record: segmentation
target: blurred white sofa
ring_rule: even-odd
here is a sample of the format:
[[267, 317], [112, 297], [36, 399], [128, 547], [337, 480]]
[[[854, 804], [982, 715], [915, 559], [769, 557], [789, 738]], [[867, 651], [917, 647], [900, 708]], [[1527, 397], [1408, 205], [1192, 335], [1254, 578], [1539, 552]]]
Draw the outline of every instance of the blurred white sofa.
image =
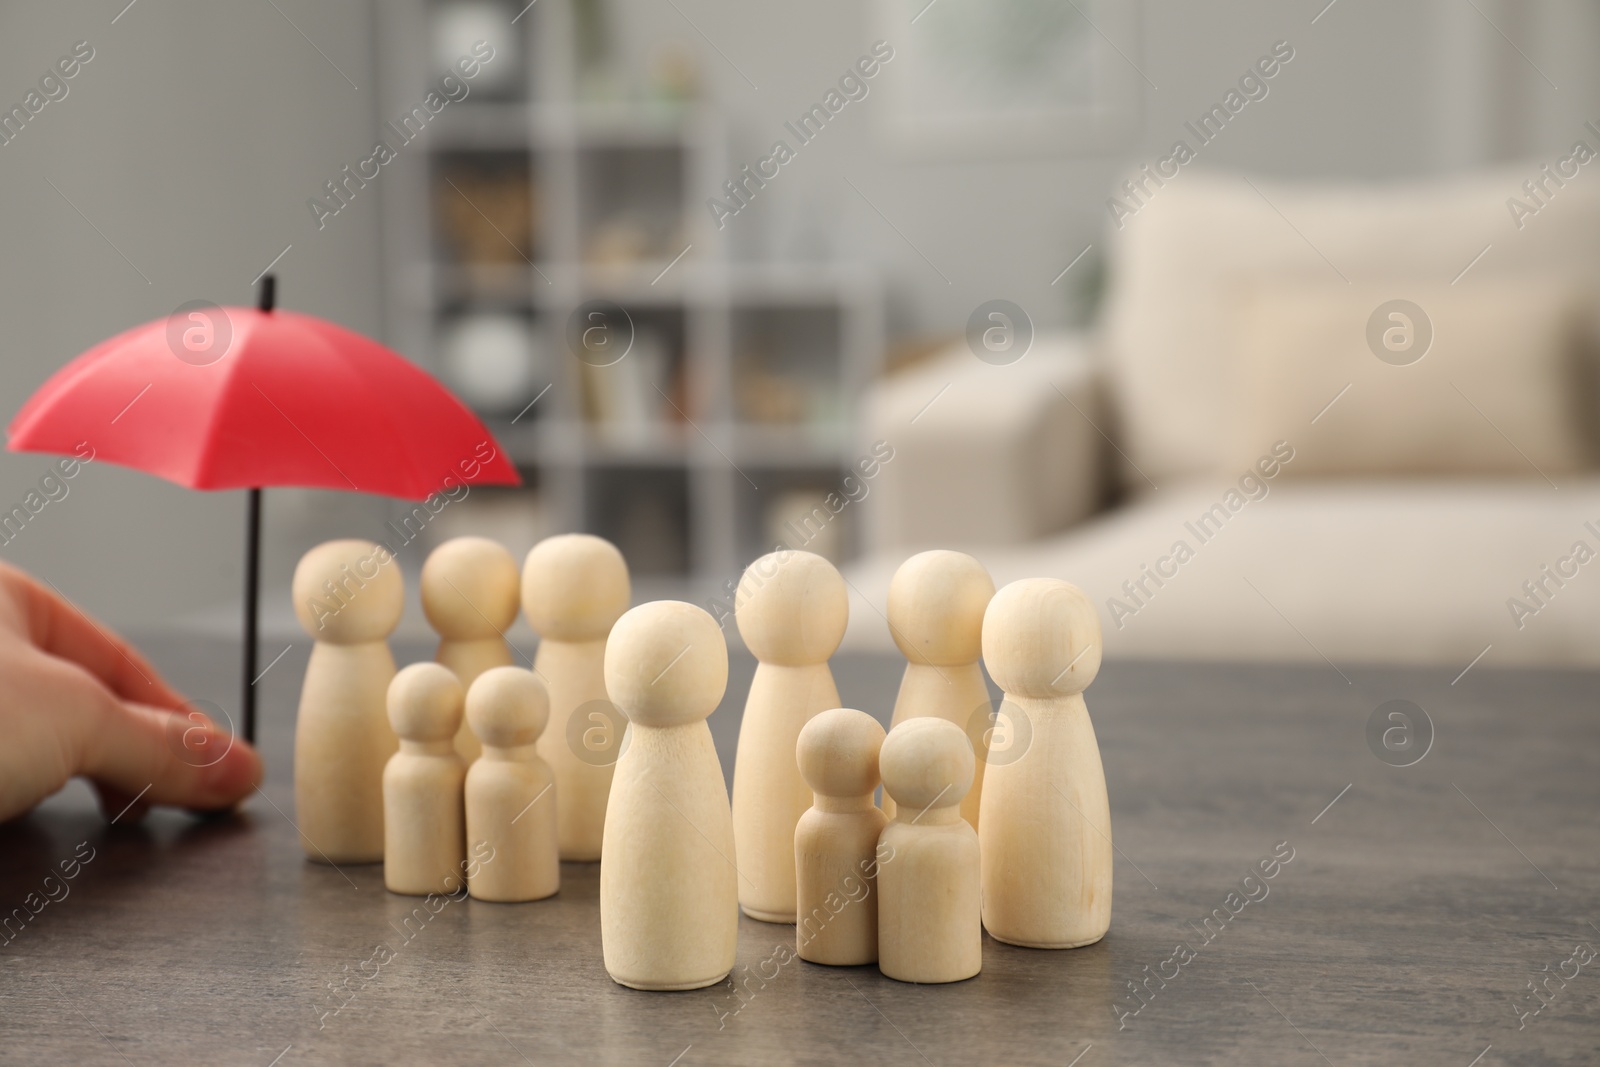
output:
[[996, 367], [976, 359], [964, 342], [880, 384], [868, 401], [869, 437], [889, 440], [897, 451], [866, 506], [868, 553], [847, 572], [855, 591], [848, 647], [892, 648], [882, 612], [891, 573], [909, 553], [930, 547], [960, 547], [985, 561], [999, 586], [1027, 575], [1058, 575], [1084, 587], [1100, 606], [1108, 654], [1147, 657], [1437, 664], [1453, 678], [1470, 663], [1600, 666], [1600, 511], [1593, 320], [1600, 264], [1600, 178], [1581, 173], [1558, 187], [1546, 179], [1538, 212], [1514, 218], [1508, 197], [1531, 203], [1523, 182], [1542, 178], [1538, 164], [1490, 173], [1385, 186], [1303, 186], [1188, 171], [1152, 192], [1110, 240], [1108, 302], [1092, 335], [1041, 335], [1020, 362]]

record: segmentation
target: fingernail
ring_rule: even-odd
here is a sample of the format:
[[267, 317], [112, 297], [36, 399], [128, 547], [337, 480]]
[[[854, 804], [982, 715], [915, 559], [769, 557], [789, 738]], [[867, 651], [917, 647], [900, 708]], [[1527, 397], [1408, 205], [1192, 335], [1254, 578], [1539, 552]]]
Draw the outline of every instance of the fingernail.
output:
[[232, 745], [221, 759], [202, 770], [201, 786], [209, 792], [230, 797], [242, 796], [261, 781], [263, 767], [258, 755], [247, 743], [219, 732], [216, 737], [216, 743], [227, 746], [231, 739]]

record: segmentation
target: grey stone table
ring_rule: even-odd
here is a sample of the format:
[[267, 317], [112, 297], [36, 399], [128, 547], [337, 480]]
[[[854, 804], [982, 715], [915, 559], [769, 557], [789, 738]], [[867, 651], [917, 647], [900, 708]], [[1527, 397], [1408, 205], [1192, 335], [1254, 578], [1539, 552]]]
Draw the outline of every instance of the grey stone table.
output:
[[[0, 1061], [48, 1064], [553, 1063], [610, 1064], [1115, 1064], [1600, 1064], [1600, 859], [1599, 680], [1593, 673], [1472, 671], [1452, 686], [1451, 671], [1109, 663], [1088, 695], [1106, 766], [1117, 852], [1112, 927], [1103, 943], [1073, 952], [1030, 951], [985, 940], [983, 973], [952, 987], [919, 987], [886, 980], [872, 968], [831, 969], [783, 959], [793, 930], [742, 919], [734, 988], [651, 995], [613, 985], [601, 964], [596, 866], [565, 864], [559, 897], [529, 906], [455, 902], [408, 922], [419, 902], [385, 893], [379, 868], [308, 865], [297, 846], [290, 774], [293, 708], [307, 649], [297, 645], [262, 679], [268, 783], [232, 818], [205, 820], [159, 811], [140, 824], [107, 826], [80, 785], [0, 830], [0, 904], [7, 912], [45, 889], [57, 896], [0, 944]], [[230, 706], [235, 658], [226, 644], [149, 641], [145, 646], [186, 692]], [[1412, 767], [1388, 766], [1367, 736], [1373, 710], [1393, 698], [1413, 701], [1432, 719], [1432, 745]], [[843, 658], [836, 667], [844, 700], [886, 718], [899, 668], [890, 658]], [[728, 702], [710, 720], [727, 772], [751, 664], [736, 657]], [[45, 882], [64, 860], [77, 877]]]

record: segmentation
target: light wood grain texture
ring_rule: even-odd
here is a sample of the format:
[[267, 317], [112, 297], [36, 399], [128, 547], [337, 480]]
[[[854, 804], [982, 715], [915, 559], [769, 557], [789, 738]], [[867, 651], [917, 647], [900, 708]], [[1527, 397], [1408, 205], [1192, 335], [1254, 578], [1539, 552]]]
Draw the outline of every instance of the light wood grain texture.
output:
[[738, 874], [729, 801], [706, 720], [724, 697], [729, 663], [723, 636], [711, 616], [695, 605], [665, 600], [642, 605], [624, 614], [613, 629], [605, 660], [606, 687], [630, 721], [630, 740], [616, 767], [607, 809], [600, 873], [600, 917], [606, 969], [618, 984], [649, 991], [698, 989], [724, 980], [736, 960]]
[[294, 786], [303, 848], [310, 858], [327, 863], [376, 863], [384, 856], [383, 770], [398, 744], [385, 713], [386, 691], [396, 669], [386, 638], [400, 622], [403, 606], [403, 580], [398, 564], [379, 546], [363, 540], [325, 542], [306, 553], [295, 570], [291, 593], [297, 620], [315, 642], [304, 676], [297, 715]]
[[1094, 605], [1078, 587], [1057, 579], [1037, 578], [1009, 584], [992, 599], [983, 624], [984, 660], [991, 674], [1007, 696], [1001, 715], [1015, 736], [1027, 733], [1027, 747], [995, 762], [985, 783], [981, 827], [984, 925], [992, 937], [1033, 948], [1075, 948], [1098, 941], [1109, 928], [1112, 910], [1113, 852], [1108, 796], [1099, 748], [1082, 693], [1093, 681], [1101, 665], [1101, 633]]
[[814, 794], [813, 806], [803, 814], [795, 830], [794, 845], [797, 885], [797, 952], [803, 960], [830, 965], [860, 965], [878, 960], [877, 844], [887, 819], [872, 801], [879, 782], [878, 754], [886, 732], [875, 719], [855, 709], [826, 710], [810, 720], [800, 732], [796, 752], [799, 769]]
[[971, 785], [976, 760], [964, 730], [942, 719], [918, 716], [891, 729], [879, 753], [885, 790], [897, 801], [897, 814], [880, 835], [877, 876], [879, 892], [879, 970], [889, 978], [916, 983], [948, 983], [974, 977], [983, 967], [978, 834], [960, 815], [960, 803]]
[[390, 758], [383, 775], [385, 830], [384, 881], [390, 892], [411, 895], [460, 893], [464, 887], [466, 848], [463, 796], [466, 765], [453, 744], [462, 717], [464, 693], [454, 674], [440, 664], [425, 662], [410, 665], [397, 673], [388, 691], [388, 718], [399, 740], [399, 750]]
[[[505, 547], [487, 538], [468, 536], [448, 540], [430, 552], [420, 575], [421, 603], [428, 622], [441, 637], [434, 659], [454, 672], [464, 689], [469, 690], [476, 678], [487, 669], [511, 664], [513, 659], [504, 637], [518, 610], [519, 574], [515, 561]], [[464, 719], [454, 741], [457, 750], [469, 764], [482, 752], [479, 742]]]
[[[962, 803], [961, 814], [977, 830], [990, 727], [990, 697], [979, 663], [984, 612], [996, 589], [985, 567], [972, 556], [948, 550], [933, 550], [911, 556], [895, 572], [888, 591], [887, 615], [891, 636], [908, 662], [893, 709], [892, 726], [915, 716], [934, 716], [950, 721], [968, 733], [977, 756], [973, 784]], [[893, 799], [885, 796], [884, 811], [891, 819], [896, 812]]]
[[740, 857], [739, 903], [745, 914], [765, 922], [794, 923], [796, 894], [794, 832], [801, 815], [811, 806], [812, 796], [796, 765], [795, 752], [800, 730], [812, 716], [841, 704], [827, 661], [842, 640], [848, 619], [848, 595], [842, 577], [826, 559], [808, 552], [780, 551], [757, 559], [745, 570], [736, 594], [736, 618], [741, 637], [759, 662], [742, 715], [732, 794], [734, 833]]
[[473, 856], [493, 855], [467, 878], [471, 896], [486, 901], [513, 902], [539, 900], [558, 892], [560, 881], [555, 782], [551, 767], [537, 755], [536, 742], [548, 719], [548, 696], [544, 684], [528, 670], [510, 666], [493, 668], [481, 674], [466, 693], [466, 719], [482, 747], [482, 754], [468, 769], [463, 790], [467, 841]]
[[529, 552], [522, 573], [522, 604], [529, 623], [541, 639], [533, 665], [550, 693], [550, 721], [538, 743], [538, 752], [555, 773], [560, 854], [563, 860], [594, 861], [601, 857], [606, 808], [615, 764], [622, 745], [622, 723], [608, 698], [604, 677], [606, 639], [616, 621], [629, 606], [631, 591], [628, 569], [619, 551], [605, 540], [587, 534], [567, 534], [544, 539]]

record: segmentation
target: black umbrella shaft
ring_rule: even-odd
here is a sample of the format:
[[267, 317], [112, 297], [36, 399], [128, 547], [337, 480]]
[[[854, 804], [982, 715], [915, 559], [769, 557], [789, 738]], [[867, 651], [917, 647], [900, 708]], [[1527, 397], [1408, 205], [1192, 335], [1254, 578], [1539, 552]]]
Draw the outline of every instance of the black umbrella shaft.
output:
[[246, 561], [243, 620], [242, 719], [242, 728], [245, 739], [254, 745], [256, 738], [256, 707], [254, 683], [256, 676], [259, 584], [260, 527], [261, 519], [261, 488], [250, 488], [248, 492], [245, 553]]

